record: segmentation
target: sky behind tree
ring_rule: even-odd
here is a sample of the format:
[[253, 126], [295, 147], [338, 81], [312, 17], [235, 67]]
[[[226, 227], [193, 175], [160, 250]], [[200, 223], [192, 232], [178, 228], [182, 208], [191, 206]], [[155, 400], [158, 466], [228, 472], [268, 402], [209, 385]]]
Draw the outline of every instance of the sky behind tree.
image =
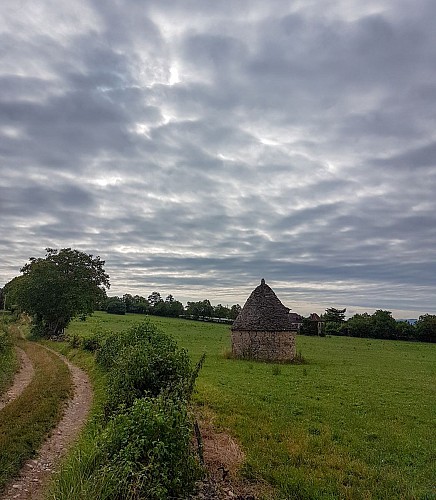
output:
[[4, 0], [0, 14], [0, 286], [14, 277], [30, 256], [41, 257], [46, 247], [72, 247], [103, 257], [112, 280], [111, 294], [133, 293], [147, 296], [153, 289], [183, 301], [208, 298], [214, 303], [242, 303], [263, 277], [287, 306], [303, 314], [332, 307], [347, 307], [348, 313], [389, 309], [399, 318], [435, 312], [436, 282], [436, 127], [436, 3], [432, 1], [380, 0], [223, 1], [185, 0], [102, 2], [95, 0], [29, 2]]

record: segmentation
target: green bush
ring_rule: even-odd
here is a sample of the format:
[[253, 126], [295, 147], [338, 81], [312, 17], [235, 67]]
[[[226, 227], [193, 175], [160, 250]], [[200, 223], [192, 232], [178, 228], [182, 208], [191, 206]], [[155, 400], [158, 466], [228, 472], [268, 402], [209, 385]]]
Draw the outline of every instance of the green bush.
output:
[[169, 347], [172, 350], [177, 350], [177, 345], [174, 340], [158, 330], [156, 326], [147, 318], [143, 322], [133, 325], [129, 328], [120, 332], [107, 332], [102, 337], [101, 347], [96, 353], [96, 360], [99, 365], [108, 370], [111, 369], [116, 362], [121, 352], [125, 347], [132, 346], [138, 346], [146, 344], [153, 344], [157, 349], [160, 345]]
[[80, 348], [82, 343], [82, 339], [80, 335], [76, 333], [73, 334], [69, 333], [68, 332], [66, 341], [67, 340], [71, 348], [76, 349]]
[[102, 342], [96, 357], [98, 363], [108, 370], [108, 390], [105, 411], [107, 415], [111, 414], [121, 405], [130, 406], [135, 399], [147, 396], [156, 396], [163, 392], [171, 391], [181, 396], [187, 395], [193, 373], [188, 354], [183, 350], [179, 349], [173, 339], [158, 331], [153, 324], [146, 320], [142, 323], [135, 325], [120, 334], [111, 333]]
[[[186, 351], [179, 349], [174, 340], [157, 330], [155, 325], [146, 320], [120, 333], [104, 333], [99, 330], [79, 339], [81, 349], [95, 350], [95, 360], [102, 370], [98, 370], [105, 381], [106, 391], [106, 400], [95, 414], [94, 431], [74, 455], [52, 489], [50, 498], [58, 500], [84, 500], [90, 498], [101, 500], [119, 500], [189, 498], [196, 480], [200, 478], [203, 472], [199, 466], [193, 443], [193, 421], [188, 411], [188, 401], [193, 389], [194, 382], [204, 360], [204, 355], [193, 370]], [[77, 344], [78, 340], [74, 335], [70, 340], [70, 344]]]
[[99, 334], [98, 333], [94, 333], [87, 336], [82, 337], [81, 344], [82, 349], [86, 351], [93, 352], [97, 351], [101, 346], [101, 338]]
[[187, 498], [187, 493], [191, 492], [195, 482], [200, 476], [200, 470], [196, 460], [192, 442], [192, 428], [186, 405], [182, 400], [161, 395], [157, 397], [137, 399], [127, 410], [114, 416], [100, 436], [98, 445], [104, 457], [105, 465], [101, 472], [106, 482], [112, 478], [114, 482], [109, 488], [112, 492], [113, 498], [134, 499], [150, 499]]
[[74, 333], [68, 332], [66, 339], [72, 348], [79, 348], [91, 352], [95, 352], [101, 347], [105, 334], [99, 324], [91, 332], [81, 335]]

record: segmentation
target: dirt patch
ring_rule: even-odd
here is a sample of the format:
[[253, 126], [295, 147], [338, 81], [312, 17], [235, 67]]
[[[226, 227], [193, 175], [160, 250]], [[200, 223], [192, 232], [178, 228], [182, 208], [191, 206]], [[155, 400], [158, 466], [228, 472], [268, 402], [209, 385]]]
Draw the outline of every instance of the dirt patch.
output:
[[12, 385], [0, 398], [0, 410], [4, 408], [8, 404], [18, 398], [19, 396], [32, 380], [34, 373], [34, 369], [32, 364], [29, 358], [25, 352], [21, 348], [15, 347], [16, 351], [20, 361], [20, 369], [16, 374]]
[[250, 482], [241, 477], [240, 471], [245, 459], [245, 455], [240, 445], [227, 433], [217, 430], [213, 424], [213, 419], [202, 416], [199, 420], [199, 426], [202, 438], [204, 464], [208, 473], [206, 479], [198, 483], [198, 490], [192, 498], [194, 500], [223, 500], [227, 499], [246, 500], [253, 500], [271, 497], [271, 486], [261, 482]]
[[64, 357], [57, 353], [69, 367], [73, 380], [74, 394], [67, 404], [62, 419], [42, 446], [35, 458], [27, 461], [21, 471], [20, 475], [8, 485], [0, 499], [5, 500], [15, 499], [38, 500], [43, 498], [44, 491], [61, 458], [78, 435], [88, 416], [92, 400], [92, 391], [89, 379], [85, 372], [72, 364]]

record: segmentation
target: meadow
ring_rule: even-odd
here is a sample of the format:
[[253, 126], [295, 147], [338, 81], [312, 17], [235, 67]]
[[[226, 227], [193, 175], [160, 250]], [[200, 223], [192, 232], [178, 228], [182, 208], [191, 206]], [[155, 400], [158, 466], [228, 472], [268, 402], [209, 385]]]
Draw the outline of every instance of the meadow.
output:
[[[432, 344], [339, 337], [297, 337], [297, 348], [306, 360], [306, 365], [272, 364], [230, 359], [226, 356], [230, 348], [229, 327], [224, 325], [158, 317], [150, 318], [163, 331], [176, 339], [179, 345], [187, 350], [195, 363], [206, 352], [206, 361], [197, 381], [195, 401], [198, 411], [213, 417], [214, 425], [228, 432], [240, 442], [246, 454], [246, 460], [241, 473], [250, 480], [264, 479], [273, 486], [276, 493], [275, 498], [344, 498], [361, 499], [389, 498], [436, 499], [435, 447], [436, 409], [436, 346]], [[68, 330], [69, 334], [84, 337], [98, 330], [120, 331], [145, 317], [140, 315], [115, 316], [104, 313], [96, 313], [86, 321], [73, 321]]]

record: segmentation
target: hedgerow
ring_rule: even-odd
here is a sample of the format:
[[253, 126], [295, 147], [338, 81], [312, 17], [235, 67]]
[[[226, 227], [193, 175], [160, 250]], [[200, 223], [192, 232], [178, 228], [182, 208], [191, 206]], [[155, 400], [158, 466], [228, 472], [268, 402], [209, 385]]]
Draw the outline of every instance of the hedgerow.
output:
[[[139, 499], [161, 500], [172, 498], [187, 498], [192, 490], [195, 482], [202, 474], [193, 443], [193, 421], [189, 409], [189, 399], [203, 359], [196, 367], [192, 367], [187, 352], [178, 348], [174, 340], [158, 330], [154, 324], [147, 320], [120, 333], [106, 333], [98, 332], [87, 337], [87, 343], [95, 352], [96, 363], [106, 374], [106, 395], [102, 411], [97, 413], [92, 440], [85, 443], [69, 461], [65, 474], [60, 476], [52, 491], [52, 498], [73, 500], [89, 498], [90, 493], [95, 500], [124, 499], [134, 500]], [[73, 338], [74, 346], [85, 348], [84, 344]]]
[[186, 351], [179, 349], [174, 341], [163, 333], [158, 331], [152, 323], [146, 321], [132, 327], [121, 334], [110, 334], [106, 337], [97, 353], [96, 360], [100, 365], [108, 370], [108, 382], [107, 401], [105, 407], [105, 415], [110, 415], [121, 406], [128, 407], [138, 398], [157, 396], [164, 391], [173, 396], [180, 398], [187, 397], [187, 390], [192, 372], [190, 360]]
[[110, 488], [115, 494], [114, 498], [123, 498], [135, 499], [144, 498], [156, 500], [170, 498], [185, 498], [193, 488], [195, 480], [199, 478], [199, 468], [192, 447], [192, 428], [186, 402], [167, 394], [162, 394], [155, 397], [145, 397], [136, 399], [130, 407], [118, 413], [112, 418], [100, 437], [98, 445], [104, 457], [103, 477], [116, 479]]

